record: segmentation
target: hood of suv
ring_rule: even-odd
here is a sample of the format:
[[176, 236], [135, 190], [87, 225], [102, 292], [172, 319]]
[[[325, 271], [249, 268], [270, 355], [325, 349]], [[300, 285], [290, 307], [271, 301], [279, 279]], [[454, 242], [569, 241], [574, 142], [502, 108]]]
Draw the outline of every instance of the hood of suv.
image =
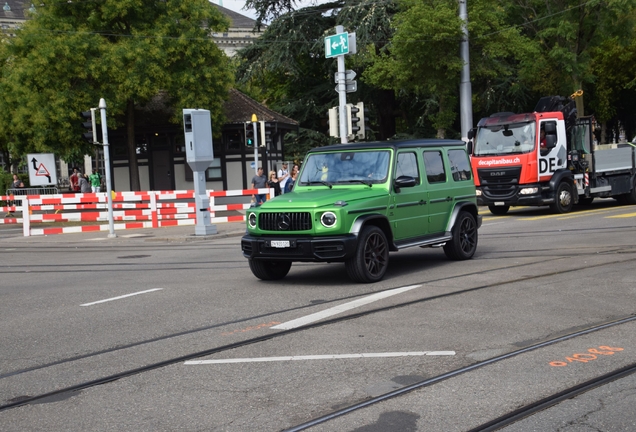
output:
[[330, 189], [326, 187], [320, 189], [304, 190], [297, 192], [293, 192], [284, 194], [267, 201], [260, 206], [261, 210], [273, 211], [303, 209], [317, 209], [327, 207], [333, 207], [336, 202], [345, 202], [348, 204], [361, 201], [374, 200], [381, 197], [385, 197], [389, 194], [386, 189], [375, 185], [370, 188], [367, 186], [361, 185], [360, 187], [350, 188], [338, 188]]

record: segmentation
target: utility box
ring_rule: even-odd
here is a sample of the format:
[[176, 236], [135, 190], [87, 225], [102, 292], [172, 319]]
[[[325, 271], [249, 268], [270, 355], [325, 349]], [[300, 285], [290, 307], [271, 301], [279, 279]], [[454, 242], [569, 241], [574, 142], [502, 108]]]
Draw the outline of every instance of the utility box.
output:
[[186, 161], [194, 171], [203, 171], [207, 169], [214, 160], [210, 111], [201, 109], [183, 109], [184, 130], [186, 153]]
[[193, 177], [195, 197], [196, 217], [195, 235], [217, 234], [216, 226], [211, 225], [210, 212], [210, 200], [206, 187], [205, 172], [214, 159], [213, 153], [212, 136], [210, 113], [208, 110], [196, 109], [183, 109], [184, 128], [184, 132], [186, 151], [186, 160], [193, 172]]

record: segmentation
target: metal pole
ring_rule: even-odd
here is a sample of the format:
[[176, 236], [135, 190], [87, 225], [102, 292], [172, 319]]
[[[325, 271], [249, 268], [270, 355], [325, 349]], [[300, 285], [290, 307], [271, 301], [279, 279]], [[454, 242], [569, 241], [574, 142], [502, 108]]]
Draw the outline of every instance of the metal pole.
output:
[[252, 114], [252, 119], [253, 130], [254, 140], [253, 144], [254, 150], [254, 159], [255, 167], [254, 165], [255, 175], [257, 175], [258, 167], [258, 147], [257, 126], [258, 122], [256, 114]]
[[461, 137], [466, 143], [468, 140], [468, 132], [473, 126], [472, 97], [472, 91], [470, 79], [469, 46], [469, 42], [467, 22], [468, 22], [467, 9], [467, 0], [459, 0], [459, 16], [462, 21], [463, 38], [460, 43], [460, 55], [463, 62], [460, 83], [460, 97]]
[[[337, 58], [338, 86], [339, 102], [339, 130], [341, 142], [342, 144], [348, 143], [347, 131], [346, 94], [345, 62], [344, 55], [339, 55]], [[339, 34], [344, 32], [344, 27], [339, 25], [340, 26], [336, 26], [336, 33]]]
[[109, 228], [109, 233], [108, 237], [111, 238], [117, 237], [114, 231], [114, 220], [113, 211], [111, 179], [111, 169], [109, 153], [109, 147], [107, 127], [106, 108], [106, 103], [104, 98], [100, 98], [99, 106], [101, 117], [102, 133], [103, 141], [106, 178], [106, 191], [108, 212]]

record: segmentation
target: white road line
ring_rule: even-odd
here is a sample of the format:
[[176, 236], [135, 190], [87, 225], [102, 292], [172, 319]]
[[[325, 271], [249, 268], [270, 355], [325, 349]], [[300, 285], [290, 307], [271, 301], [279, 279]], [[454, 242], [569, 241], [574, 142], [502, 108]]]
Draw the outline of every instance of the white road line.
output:
[[112, 298], [97, 301], [79, 305], [82, 306], [89, 306], [101, 303], [117, 300], [125, 298], [155, 291], [161, 290], [164, 288], [156, 288], [139, 292], [124, 295]]
[[422, 284], [418, 284], [377, 293], [370, 296], [347, 303], [319, 312], [274, 326], [270, 327], [272, 329], [291, 329], [317, 321], [343, 312], [352, 309], [395, 295], [420, 287]]
[[400, 352], [378, 353], [342, 354], [320, 355], [293, 356], [277, 357], [245, 358], [224, 359], [214, 360], [196, 360], [186, 361], [183, 365], [223, 364], [234, 363], [266, 362], [289, 361], [316, 360], [346, 359], [363, 358], [377, 358], [396, 357], [419, 356], [452, 356], [456, 354], [455, 351], [423, 351], [419, 352]]

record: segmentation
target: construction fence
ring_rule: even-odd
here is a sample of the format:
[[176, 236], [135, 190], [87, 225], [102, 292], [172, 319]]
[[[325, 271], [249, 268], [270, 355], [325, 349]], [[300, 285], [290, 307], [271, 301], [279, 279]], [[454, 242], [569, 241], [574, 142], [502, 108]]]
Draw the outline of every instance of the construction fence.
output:
[[[103, 193], [82, 193], [23, 195], [13, 195], [0, 196], [0, 216], [3, 212], [6, 217], [0, 219], [0, 224], [22, 224], [24, 236], [46, 235], [95, 231], [109, 231], [107, 195]], [[193, 190], [174, 191], [112, 192], [114, 229], [118, 230], [166, 227], [180, 225], [196, 225], [195, 195]], [[253, 205], [249, 197], [255, 194], [266, 194], [268, 199], [274, 196], [274, 189], [265, 188], [227, 191], [207, 191], [210, 201], [211, 223], [216, 223], [245, 221], [245, 210]], [[81, 223], [76, 226], [62, 226], [46, 227], [47, 223], [62, 223]]]

